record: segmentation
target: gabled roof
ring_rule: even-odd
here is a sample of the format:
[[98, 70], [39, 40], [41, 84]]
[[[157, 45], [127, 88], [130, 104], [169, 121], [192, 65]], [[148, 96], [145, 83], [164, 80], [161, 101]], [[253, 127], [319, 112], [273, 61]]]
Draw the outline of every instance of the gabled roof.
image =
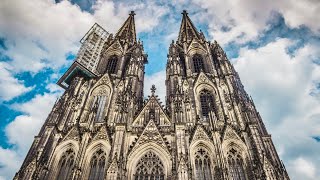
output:
[[168, 116], [165, 112], [157, 98], [157, 96], [155, 94], [155, 88], [153, 85], [151, 89], [152, 94], [149, 98], [145, 104], [145, 105], [142, 109], [134, 119], [132, 125], [134, 126], [138, 126], [143, 123], [139, 121], [141, 121], [141, 116], [142, 116], [146, 113], [144, 113], [150, 106], [152, 102], [154, 106], [154, 107], [158, 107], [160, 110], [160, 117], [161, 115], [165, 118], [163, 118], [164, 121], [162, 125], [160, 121], [160, 126], [163, 125], [170, 126], [171, 124], [170, 118]]

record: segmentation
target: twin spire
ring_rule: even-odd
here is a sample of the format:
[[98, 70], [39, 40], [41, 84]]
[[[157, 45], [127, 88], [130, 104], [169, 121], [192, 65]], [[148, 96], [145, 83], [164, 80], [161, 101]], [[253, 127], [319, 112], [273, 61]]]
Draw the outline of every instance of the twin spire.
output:
[[193, 38], [200, 39], [201, 37], [199, 33], [193, 24], [191, 20], [188, 15], [187, 11], [185, 10], [183, 10], [182, 15], [183, 15], [182, 20], [178, 37], [178, 43], [182, 44], [184, 42], [188, 42], [192, 41]]
[[[183, 10], [182, 15], [183, 15], [179, 33], [178, 38], [178, 43], [189, 42], [194, 38], [199, 39], [202, 37], [195, 27], [190, 19], [186, 10]], [[115, 37], [125, 41], [129, 43], [130, 44], [135, 44], [137, 40], [136, 37], [136, 33], [134, 17], [135, 13], [132, 10], [128, 18], [121, 27], [116, 34]]]
[[120, 38], [118, 39], [124, 40], [130, 44], [135, 44], [137, 40], [136, 39], [136, 33], [134, 17], [135, 14], [134, 11], [131, 11], [128, 18], [124, 23], [120, 29], [118, 31], [115, 36], [115, 38]]

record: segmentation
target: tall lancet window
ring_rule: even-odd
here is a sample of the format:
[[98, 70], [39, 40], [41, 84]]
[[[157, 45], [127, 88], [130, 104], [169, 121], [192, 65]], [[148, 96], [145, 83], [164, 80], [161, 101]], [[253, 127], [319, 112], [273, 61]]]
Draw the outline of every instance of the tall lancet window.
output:
[[229, 173], [231, 180], [246, 180], [245, 172], [244, 169], [244, 165], [243, 161], [241, 157], [235, 149], [231, 149], [228, 154], [228, 161], [229, 169]]
[[136, 167], [136, 170], [134, 175], [134, 179], [137, 180], [164, 180], [164, 176], [165, 176], [164, 172], [164, 168], [162, 163], [161, 161], [157, 155], [150, 151], [144, 155], [139, 161]]
[[195, 54], [193, 57], [193, 61], [194, 69], [195, 73], [199, 73], [201, 70], [205, 71], [203, 60], [202, 56], [198, 54]]
[[208, 116], [209, 118], [209, 112], [210, 110], [214, 110], [214, 99], [211, 93], [207, 90], [202, 90], [200, 93], [200, 100], [201, 110], [202, 116], [207, 118]]
[[116, 72], [117, 63], [118, 59], [117, 56], [113, 55], [115, 56], [111, 56], [108, 60], [107, 67], [107, 71], [111, 74], [117, 73]]
[[57, 175], [57, 180], [68, 180], [72, 178], [73, 177], [71, 177], [74, 165], [75, 155], [74, 151], [72, 149], [68, 149], [62, 156], [59, 163], [59, 168], [60, 166], [58, 177]]
[[98, 95], [94, 97], [92, 108], [92, 109], [97, 112], [96, 113], [95, 122], [103, 122], [104, 119], [103, 116], [105, 108], [107, 97], [106, 95]]
[[209, 155], [203, 148], [199, 148], [195, 154], [195, 161], [196, 179], [199, 180], [212, 180], [212, 176], [211, 171], [212, 171], [211, 167], [212, 167]]
[[106, 154], [103, 150], [99, 149], [100, 150], [96, 151], [92, 157], [90, 164], [90, 169], [89, 180], [103, 180], [105, 178], [105, 174], [106, 158]]

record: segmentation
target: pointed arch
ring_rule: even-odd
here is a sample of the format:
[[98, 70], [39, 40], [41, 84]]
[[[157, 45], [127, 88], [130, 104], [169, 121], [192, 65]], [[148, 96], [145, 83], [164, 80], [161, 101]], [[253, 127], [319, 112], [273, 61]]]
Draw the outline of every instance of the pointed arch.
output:
[[212, 143], [208, 143], [208, 142], [203, 140], [199, 140], [191, 145], [191, 149], [190, 156], [194, 174], [195, 175], [195, 179], [200, 180], [213, 180], [213, 176], [215, 161], [211, 158], [214, 157], [213, 148], [213, 147]]
[[141, 158], [138, 163], [136, 167], [136, 170], [134, 175], [134, 179], [137, 180], [144, 180], [142, 179], [152, 180], [156, 179], [160, 180], [164, 180], [164, 168], [163, 164], [158, 156], [152, 151], [147, 151]]
[[56, 147], [56, 148], [53, 154], [53, 157], [50, 164], [51, 174], [48, 175], [48, 179], [55, 179], [58, 177], [62, 179], [68, 179], [71, 175], [73, 171], [72, 172], [75, 162], [75, 158], [77, 154], [79, 149], [79, 145], [77, 141], [73, 140], [67, 140], [62, 142]]
[[82, 174], [83, 179], [104, 179], [105, 174], [111, 148], [111, 146], [108, 141], [105, 140], [105, 139], [101, 139], [90, 143], [88, 146], [84, 156], [83, 169], [83, 176]]
[[209, 116], [210, 111], [212, 112], [216, 112], [215, 102], [214, 97], [211, 92], [205, 89], [201, 90], [199, 95], [201, 111], [202, 116], [208, 118]]
[[245, 161], [248, 158], [247, 149], [245, 145], [241, 140], [237, 139], [225, 139], [222, 144], [222, 148], [224, 152], [228, 165], [228, 170], [229, 176], [231, 180], [248, 180], [246, 172], [247, 165]]
[[112, 55], [112, 56], [108, 58], [107, 66], [106, 68], [107, 72], [111, 74], [115, 74], [117, 69], [119, 59], [118, 56], [114, 55]]
[[111, 96], [111, 88], [107, 85], [100, 85], [96, 87], [95, 87], [92, 92], [90, 101], [91, 100], [89, 104], [90, 107], [88, 108], [92, 111], [95, 111], [96, 115], [94, 120], [96, 121], [94, 122], [103, 122], [104, 118], [104, 115], [108, 112], [106, 112], [108, 108], [107, 109], [109, 102], [110, 104]]
[[105, 153], [102, 149], [98, 149], [93, 155], [90, 162], [90, 167], [89, 180], [103, 180], [105, 176], [105, 172], [106, 162], [107, 161], [106, 156], [106, 151]]
[[193, 69], [195, 73], [200, 73], [202, 71], [206, 72], [205, 71], [205, 66], [203, 57], [199, 54], [194, 54], [192, 57], [192, 59]]
[[247, 178], [246, 179], [245, 167], [243, 159], [239, 152], [233, 148], [231, 148], [227, 153], [227, 160], [228, 164], [229, 176], [231, 180], [246, 180]]
[[70, 148], [62, 154], [62, 156], [59, 161], [59, 165], [58, 163], [59, 168], [58, 173], [56, 177], [58, 177], [55, 179], [62, 180], [68, 180], [72, 178], [73, 169], [75, 164], [75, 153], [73, 149], [71, 148]]
[[136, 168], [139, 163], [140, 159], [142, 159], [142, 157], [144, 157], [147, 152], [151, 152], [155, 154], [159, 159], [161, 162], [163, 166], [164, 179], [168, 179], [167, 178], [171, 173], [172, 166], [171, 157], [168, 151], [167, 151], [157, 144], [153, 142], [149, 142], [151, 143], [146, 143], [142, 145], [129, 154], [127, 164], [127, 168], [128, 172], [127, 177], [129, 180], [133, 180], [137, 171], [137, 168]]
[[[212, 117], [212, 120], [219, 120], [223, 121], [224, 117], [223, 116], [223, 110], [221, 106], [221, 99], [219, 95], [218, 90], [211, 80], [202, 72], [201, 72], [198, 77], [196, 81], [194, 86], [194, 90], [196, 101], [197, 112], [203, 120], [207, 120], [207, 118]], [[207, 110], [209, 110], [213, 113], [208, 113], [210, 112]]]

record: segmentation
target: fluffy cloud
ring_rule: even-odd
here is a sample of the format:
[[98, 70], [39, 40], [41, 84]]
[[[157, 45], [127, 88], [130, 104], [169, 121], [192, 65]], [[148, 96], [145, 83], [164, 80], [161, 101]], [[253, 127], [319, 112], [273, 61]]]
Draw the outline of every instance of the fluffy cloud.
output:
[[[9, 144], [14, 145], [10, 148], [6, 148], [0, 147], [0, 178], [6, 179], [10, 179], [18, 169], [22, 162], [32, 142], [34, 137], [39, 131], [58, 96], [61, 94], [61, 90], [54, 90], [53, 92], [42, 94], [44, 95], [36, 95], [34, 98], [27, 102], [22, 104], [14, 104], [13, 107], [14, 109], [23, 113], [24, 114], [18, 116], [10, 123], [6, 126], [5, 131], [6, 136], [8, 139]], [[52, 89], [51, 85], [48, 89]]]
[[320, 2], [312, 0], [301, 1], [297, 2], [293, 0], [275, 1], [277, 0], [267, 1], [261, 1], [249, 0], [241, 1], [227, 0], [223, 1], [215, 0], [210, 1], [202, 0], [193, 0], [192, 2], [207, 10], [207, 13], [199, 13], [201, 19], [208, 22], [210, 35], [222, 44], [226, 44], [233, 41], [239, 43], [244, 43], [258, 37], [262, 31], [268, 28], [267, 24], [273, 17], [277, 13], [281, 14], [284, 18], [287, 25], [293, 28], [299, 27], [303, 25], [309, 27], [315, 34], [320, 34], [320, 27], [319, 23], [314, 23], [320, 21], [320, 17], [315, 15], [320, 11]]
[[26, 87], [23, 85], [23, 81], [19, 81], [18, 79], [14, 78], [10, 71], [12, 68], [10, 65], [4, 62], [0, 62], [0, 87], [3, 87], [1, 88], [0, 89], [0, 103], [4, 100], [6, 101], [18, 96], [31, 90], [32, 90], [32, 87]]
[[261, 113], [267, 127], [273, 136], [274, 141], [279, 150], [281, 157], [285, 159], [288, 163], [287, 169], [292, 177], [301, 177], [305, 176], [315, 180], [316, 174], [320, 177], [320, 171], [312, 170], [305, 171], [303, 165], [306, 164], [320, 166], [318, 152], [315, 150], [320, 148], [320, 144], [311, 137], [320, 134], [320, 103], [316, 96], [318, 92], [314, 92], [315, 87], [320, 81], [320, 66], [313, 62], [320, 57], [320, 52], [316, 45], [308, 44], [296, 50], [294, 54], [288, 54], [287, 49], [296, 43], [287, 39], [279, 39], [257, 49], [252, 49], [244, 48], [240, 50], [239, 57], [232, 60], [247, 90], [253, 97], [256, 103], [257, 108]]
[[[163, 7], [159, 6], [154, 3], [141, 3], [133, 6], [133, 5], [123, 3], [117, 4], [111, 1], [105, 0], [100, 0], [95, 3], [92, 14], [81, 10], [79, 6], [73, 5], [68, 1], [62, 1], [58, 3], [48, 0], [47, 1], [39, 0], [24, 1], [18, 0], [5, 0], [0, 3], [0, 37], [4, 38], [6, 48], [0, 51], [0, 53], [8, 57], [11, 61], [0, 64], [0, 85], [8, 88], [1, 88], [0, 93], [0, 99], [9, 100], [26, 92], [31, 90], [31, 87], [24, 87], [23, 81], [18, 81], [14, 76], [16, 73], [27, 72], [37, 73], [45, 68], [51, 68], [57, 71], [60, 67], [69, 63], [66, 59], [66, 55], [70, 53], [76, 54], [79, 48], [79, 41], [89, 28], [96, 22], [100, 23], [107, 30], [115, 33], [127, 17], [130, 10], [136, 10], [139, 17], [137, 21], [137, 32], [150, 31], [159, 23], [159, 19], [168, 11]], [[115, 10], [117, 6], [120, 10]]]
[[126, 3], [115, 4], [114, 2], [106, 0], [100, 0], [92, 7], [93, 14], [81, 10], [79, 6], [73, 5], [68, 1], [63, 1], [56, 3], [53, 1], [33, 0], [29, 1], [13, 0], [6, 0], [1, 2], [0, 7], [0, 37], [5, 37], [7, 50], [2, 52], [13, 60], [9, 63], [15, 66], [13, 70], [17, 72], [26, 71], [30, 71], [35, 73], [46, 67], [54, 68], [58, 68], [67, 63], [65, 59], [66, 54], [70, 52], [76, 53], [79, 47], [79, 41], [89, 28], [96, 22], [100, 23], [105, 29], [111, 32], [116, 32], [127, 17], [130, 10], [136, 10], [140, 17], [137, 21], [137, 26], [138, 32], [149, 31], [157, 25], [160, 19], [167, 11], [166, 9], [153, 3], [141, 3], [134, 6]]

